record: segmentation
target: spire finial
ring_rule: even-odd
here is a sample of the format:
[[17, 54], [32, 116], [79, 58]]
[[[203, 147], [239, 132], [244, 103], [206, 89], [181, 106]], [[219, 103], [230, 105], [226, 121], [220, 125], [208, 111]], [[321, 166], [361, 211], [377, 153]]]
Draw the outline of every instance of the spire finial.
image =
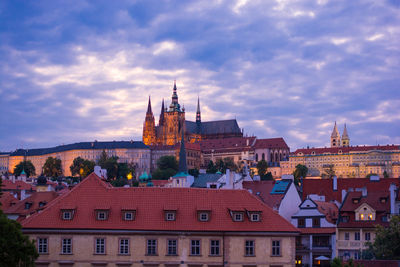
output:
[[149, 94], [148, 106], [147, 113], [148, 114], [152, 114], [151, 102], [151, 98]]

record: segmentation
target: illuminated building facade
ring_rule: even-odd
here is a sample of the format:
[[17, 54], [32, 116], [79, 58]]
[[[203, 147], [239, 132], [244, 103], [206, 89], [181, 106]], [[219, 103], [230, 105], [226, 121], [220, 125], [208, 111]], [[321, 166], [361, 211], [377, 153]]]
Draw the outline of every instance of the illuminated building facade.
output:
[[242, 137], [243, 133], [239, 127], [236, 119], [204, 122], [201, 121], [200, 102], [198, 98], [196, 117], [196, 122], [185, 120], [185, 108], [180, 106], [178, 99], [176, 83], [174, 83], [172, 98], [169, 108], [165, 108], [163, 99], [158, 125], [155, 124], [155, 119], [152, 111], [150, 97], [149, 99], [148, 106], [143, 127], [143, 142], [147, 145], [174, 145], [180, 142], [182, 130], [184, 131], [185, 141], [194, 142], [206, 139], [213, 139], [233, 137]]

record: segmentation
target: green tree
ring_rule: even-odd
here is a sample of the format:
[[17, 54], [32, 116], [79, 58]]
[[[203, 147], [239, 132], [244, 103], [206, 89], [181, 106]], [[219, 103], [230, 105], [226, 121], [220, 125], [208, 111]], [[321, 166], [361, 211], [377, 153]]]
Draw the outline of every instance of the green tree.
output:
[[273, 180], [273, 177], [271, 172], [267, 172], [263, 177], [260, 177], [260, 180], [264, 181]]
[[176, 174], [178, 170], [178, 163], [175, 156], [163, 156], [158, 159], [157, 164], [157, 168], [152, 174], [152, 178], [156, 180], [159, 180], [168, 179]]
[[305, 178], [307, 176], [308, 170], [307, 166], [300, 164], [297, 164], [293, 173], [294, 178], [294, 182], [295, 182], [297, 186], [298, 184], [299, 186], [300, 182], [301, 177]]
[[369, 251], [374, 254], [377, 259], [388, 260], [400, 260], [400, 215], [391, 217], [389, 226], [386, 228], [380, 225], [377, 226], [375, 239], [373, 243], [368, 243]]
[[231, 171], [235, 171], [235, 173], [238, 169], [238, 167], [234, 162], [233, 158], [229, 157], [227, 157], [223, 159], [224, 165], [224, 171], [225, 173], [227, 168], [228, 169]]
[[206, 173], [216, 173], [218, 171], [212, 160], [210, 160], [207, 166]]
[[123, 186], [128, 184], [128, 180], [126, 178], [120, 177], [116, 179], [111, 181], [110, 183], [115, 187], [123, 187]]
[[258, 176], [259, 174], [261, 181], [262, 179], [265, 175], [267, 172], [268, 164], [264, 159], [262, 160], [257, 162], [256, 169], [257, 167]]
[[50, 157], [49, 156], [46, 160], [45, 164], [43, 166], [43, 174], [48, 177], [57, 177], [61, 176], [62, 172], [61, 164], [61, 160], [56, 158]]
[[199, 175], [199, 170], [196, 168], [192, 169], [189, 169], [188, 172], [191, 176], [198, 177]]
[[333, 164], [330, 164], [323, 166], [324, 173], [322, 175], [323, 178], [331, 178], [336, 175], [335, 174], [334, 166]]
[[[30, 241], [28, 237], [22, 234], [21, 225], [17, 222], [13, 220], [8, 219], [0, 207], [0, 260], [1, 266], [35, 266], [35, 261], [39, 256], [36, 250], [36, 247], [34, 241]], [[2, 194], [2, 181], [0, 177], [0, 198]], [[0, 205], [1, 208], [1, 202]]]
[[387, 172], [386, 173], [386, 169], [383, 173], [383, 177], [385, 178], [389, 178], [389, 176]]
[[118, 164], [118, 157], [116, 156], [108, 157], [107, 153], [103, 150], [97, 162], [97, 163], [102, 169], [106, 169], [107, 170], [107, 174], [108, 180], [113, 180], [117, 178], [118, 176], [119, 165]]
[[15, 176], [19, 176], [22, 172], [24, 170], [27, 176], [28, 177], [32, 176], [36, 174], [35, 172], [35, 168], [31, 161], [27, 160], [29, 161], [23, 160], [25, 161], [22, 161], [14, 167], [13, 173]]
[[335, 257], [331, 263], [331, 265], [329, 266], [334, 267], [341, 267], [343, 266], [343, 262], [339, 258]]
[[79, 175], [80, 178], [85, 178], [91, 173], [94, 171], [95, 162], [94, 161], [86, 160], [80, 157], [78, 157], [74, 159], [73, 162], [70, 167], [71, 173], [74, 176]]

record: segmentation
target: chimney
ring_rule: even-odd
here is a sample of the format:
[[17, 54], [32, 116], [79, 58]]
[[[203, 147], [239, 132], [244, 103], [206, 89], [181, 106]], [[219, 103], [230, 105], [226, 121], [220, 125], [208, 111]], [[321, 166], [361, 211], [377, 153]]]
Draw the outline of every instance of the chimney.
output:
[[396, 185], [394, 184], [390, 184], [389, 190], [390, 192], [390, 211], [391, 215], [394, 215], [395, 213], [395, 197], [396, 197], [395, 193], [396, 189]]
[[361, 187], [362, 196], [365, 197], [367, 196], [367, 189], [368, 188], [364, 187], [362, 189]]
[[15, 176], [13, 175], [12, 174], [11, 179], [12, 183], [15, 183]]
[[225, 180], [226, 186], [227, 189], [231, 189], [233, 188], [233, 184], [230, 171], [228, 168], [226, 171], [225, 178], [226, 176]]
[[345, 189], [343, 189], [342, 192], [342, 202], [341, 200], [342, 204], [345, 198], [347, 193]]
[[246, 146], [249, 146], [249, 139], [246, 139]]
[[337, 176], [333, 176], [333, 191], [337, 191]]

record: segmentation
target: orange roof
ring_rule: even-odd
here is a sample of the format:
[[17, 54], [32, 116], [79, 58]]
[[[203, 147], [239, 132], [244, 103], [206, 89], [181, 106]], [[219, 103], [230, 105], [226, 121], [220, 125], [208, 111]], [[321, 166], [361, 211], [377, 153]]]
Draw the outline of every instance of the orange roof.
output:
[[286, 143], [283, 138], [279, 137], [281, 138], [275, 138], [261, 139], [257, 139], [255, 144], [254, 147], [255, 148], [284, 148], [289, 149], [288, 145]]
[[[24, 217], [26, 216], [34, 213], [45, 208], [51, 201], [58, 197], [57, 193], [53, 191], [49, 191], [47, 192], [35, 192], [29, 197], [21, 201], [4, 211], [4, 213], [9, 214], [16, 214], [21, 215]], [[26, 208], [26, 203], [30, 203], [30, 204], [29, 208]]]
[[238, 151], [251, 150], [251, 146], [253, 143], [255, 139], [255, 137], [231, 137], [233, 138], [213, 139], [209, 139], [203, 140], [199, 142], [201, 149], [203, 153], [211, 153], [212, 149], [215, 152], [229, 152], [229, 151], [233, 152]]
[[333, 179], [303, 179], [303, 200], [310, 194], [325, 195], [325, 201], [329, 202], [335, 200], [341, 203], [342, 201], [342, 191], [344, 188], [347, 192], [349, 188], [359, 188], [366, 187], [368, 192], [381, 191], [386, 191], [388, 192], [390, 184], [396, 184], [398, 187], [400, 184], [400, 179], [394, 178], [382, 178], [378, 181], [371, 181], [367, 178], [337, 178], [337, 191], [333, 191]]
[[331, 234], [336, 232], [336, 228], [334, 227], [329, 227], [313, 228], [310, 227], [306, 228], [297, 228], [300, 230], [301, 234]]
[[35, 186], [31, 186], [33, 185], [27, 183], [20, 180], [15, 181], [15, 183], [14, 183], [10, 180], [3, 180], [3, 185], [2, 189], [5, 190], [36, 190]]
[[293, 155], [297, 155], [298, 153], [302, 153], [306, 155], [310, 155], [313, 151], [316, 155], [327, 153], [334, 154], [338, 154], [340, 150], [342, 154], [343, 153], [358, 152], [363, 152], [375, 150], [394, 151], [398, 151], [400, 150], [400, 146], [398, 145], [388, 145], [382, 146], [376, 145], [378, 146], [359, 146], [339, 147], [335, 147], [313, 148], [306, 148], [298, 149], [292, 153], [290, 154]]
[[2, 210], [6, 210], [7, 209], [13, 205], [15, 205], [19, 200], [14, 197], [10, 192], [3, 192], [1, 198], [0, 197], [1, 208]]
[[326, 218], [328, 222], [332, 223], [336, 223], [338, 216], [339, 210], [335, 203], [330, 202], [314, 201], [317, 205], [317, 207], [318, 211], [325, 215]]
[[285, 195], [286, 194], [270, 194], [275, 184], [275, 180], [271, 180], [267, 181], [243, 181], [243, 188], [247, 189], [252, 191], [250, 192], [270, 207], [276, 209], [278, 209], [282, 200]]
[[[61, 196], [51, 203], [45, 210], [26, 219], [22, 224], [25, 229], [73, 229], [138, 230], [190, 231], [239, 231], [288, 232], [295, 233], [299, 231], [288, 222], [246, 190], [224, 190], [188, 188], [159, 188], [155, 187], [131, 188], [117, 188], [109, 187], [93, 173], [68, 193]], [[229, 210], [246, 210], [261, 211], [262, 222], [250, 222], [246, 216], [244, 222], [235, 222], [231, 219]], [[135, 221], [126, 221], [122, 220], [121, 212], [127, 203], [134, 203], [137, 207]], [[100, 205], [106, 205], [110, 207], [108, 220], [96, 221], [94, 210]], [[210, 207], [211, 211], [210, 222], [200, 222], [197, 217], [197, 207]], [[61, 220], [61, 210], [66, 207], [76, 207], [73, 220]], [[165, 206], [176, 207], [176, 221], [165, 221], [164, 210]]]

